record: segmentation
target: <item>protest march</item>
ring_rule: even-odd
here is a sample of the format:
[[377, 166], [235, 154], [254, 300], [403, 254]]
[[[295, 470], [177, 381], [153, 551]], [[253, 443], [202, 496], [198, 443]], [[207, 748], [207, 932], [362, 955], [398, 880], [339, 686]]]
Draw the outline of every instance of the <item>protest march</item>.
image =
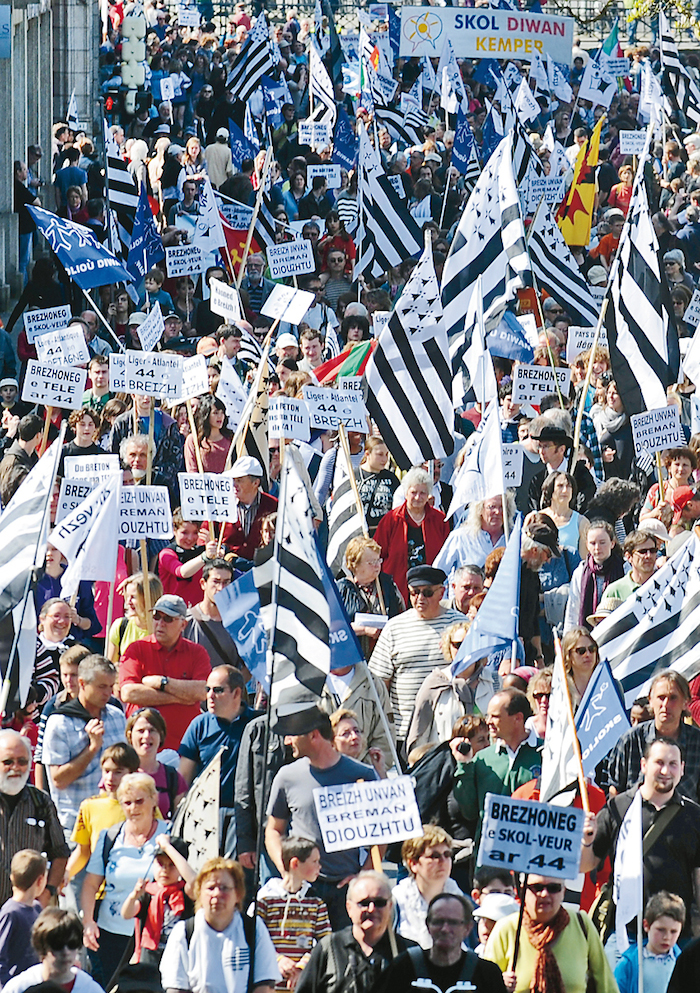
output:
[[687, 5], [631, 2], [584, 17], [583, 6], [508, 0], [453, 6], [231, 3], [112, 0], [99, 6], [99, 109], [71, 97], [45, 159], [33, 144], [13, 169], [22, 291], [0, 335], [4, 357], [0, 393], [0, 988], [88, 993], [402, 993], [410, 989], [496, 993], [687, 993], [700, 978], [700, 403], [700, 20]]

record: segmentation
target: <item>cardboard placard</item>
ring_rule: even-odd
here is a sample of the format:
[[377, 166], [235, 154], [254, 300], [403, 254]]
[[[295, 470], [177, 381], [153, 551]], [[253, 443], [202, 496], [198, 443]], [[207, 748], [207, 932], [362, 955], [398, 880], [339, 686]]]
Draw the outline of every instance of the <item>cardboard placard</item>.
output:
[[336, 381], [338, 390], [343, 392], [356, 391], [364, 396], [365, 381], [363, 376], [338, 376]]
[[210, 279], [210, 286], [211, 295], [210, 304], [211, 311], [225, 318], [226, 322], [230, 324], [241, 320], [242, 315], [239, 297], [235, 286], [230, 286], [217, 279]]
[[[570, 326], [568, 330], [566, 353], [566, 360], [569, 364], [573, 362], [577, 355], [588, 350], [592, 347], [595, 334], [595, 327]], [[608, 349], [607, 329], [603, 326], [600, 331], [598, 339], [598, 346]]]
[[588, 290], [591, 296], [597, 303], [601, 303], [605, 297], [607, 287], [604, 285], [592, 285], [588, 284]]
[[28, 360], [21, 399], [30, 403], [78, 410], [82, 405], [82, 398], [86, 388], [87, 370], [70, 367], [42, 363], [36, 360]]
[[86, 456], [67, 456], [64, 460], [64, 475], [66, 479], [85, 480], [100, 479], [120, 472], [121, 468], [119, 456], [115, 454], [106, 454], [102, 456], [90, 455]]
[[201, 354], [184, 359], [182, 370], [182, 392], [176, 402], [181, 403], [193, 398], [206, 394], [209, 390], [209, 384], [206, 357]]
[[394, 188], [396, 192], [400, 198], [405, 199], [406, 197], [406, 193], [405, 188], [403, 184], [401, 176], [397, 175], [389, 175], [388, 177], [389, 181]]
[[675, 403], [666, 407], [658, 408], [631, 416], [630, 420], [635, 448], [635, 454], [639, 455], [645, 452], [651, 453], [676, 446], [681, 446], [685, 444], [684, 434], [681, 427], [679, 411]]
[[693, 327], [697, 327], [700, 322], [700, 290], [696, 289], [686, 310], [683, 315], [683, 321]]
[[198, 245], [181, 245], [166, 248], [166, 263], [168, 278], [174, 278], [186, 275], [195, 275], [204, 271], [204, 256], [201, 249]]
[[119, 530], [120, 539], [172, 538], [173, 534], [172, 519], [168, 489], [163, 486], [154, 486], [139, 485], [121, 487]]
[[77, 366], [89, 363], [90, 357], [84, 334], [81, 326], [74, 325], [70, 327], [37, 335], [34, 342], [39, 362], [67, 366]]
[[266, 251], [271, 279], [279, 279], [315, 271], [316, 267], [312, 243], [304, 238], [294, 241], [268, 246]]
[[641, 155], [644, 150], [647, 136], [645, 130], [621, 130], [619, 133], [619, 139], [620, 153], [623, 155]]
[[304, 385], [302, 392], [309, 409], [311, 427], [327, 430], [336, 430], [340, 424], [344, 424], [347, 430], [367, 432], [367, 414], [362, 395], [356, 391], [342, 392], [326, 388]]
[[[601, 58], [601, 68], [610, 76], [625, 78], [629, 76], [630, 70], [630, 60], [624, 57], [614, 58], [610, 58], [603, 55]], [[626, 153], [621, 149], [624, 154], [639, 154], [630, 152]], [[620, 135], [624, 133], [620, 131]]]
[[523, 465], [524, 453], [521, 444], [502, 444], [503, 460], [504, 480], [507, 487], [517, 488], [521, 485], [523, 473]]
[[182, 393], [182, 368], [183, 360], [181, 356], [162, 353], [130, 351], [125, 352], [125, 391], [132, 394], [145, 395], [174, 400]]
[[249, 228], [252, 218], [253, 212], [253, 208], [236, 202], [231, 203], [222, 201], [219, 205], [220, 212], [232, 227], [237, 230], [245, 230]]
[[310, 188], [312, 185], [312, 181], [315, 176], [323, 176], [326, 180], [328, 189], [339, 189], [342, 183], [341, 172], [341, 166], [338, 164], [315, 164], [307, 166], [307, 183]]
[[415, 798], [413, 780], [409, 775], [375, 781], [365, 781], [313, 789], [314, 802], [325, 851], [330, 852], [391, 843], [422, 835], [423, 831], [420, 814]]
[[310, 419], [308, 407], [304, 401], [280, 396], [269, 399], [268, 426], [270, 439], [283, 438], [308, 442], [310, 438]]
[[66, 327], [71, 317], [71, 306], [66, 304], [56, 307], [26, 312], [23, 316], [24, 328], [29, 344], [33, 343], [38, 335], [46, 334]]
[[164, 321], [159, 302], [156, 302], [143, 323], [137, 326], [136, 330], [144, 352], [151, 352], [159, 342], [164, 332]]
[[391, 318], [392, 311], [375, 311], [372, 315], [372, 319], [371, 330], [374, 338], [378, 338]]
[[162, 101], [170, 101], [174, 99], [175, 93], [175, 88], [173, 80], [168, 75], [160, 81], [161, 97]]
[[571, 377], [571, 370], [567, 368], [556, 368], [522, 364], [517, 364], [514, 369], [512, 400], [515, 404], [531, 403], [538, 407], [540, 401], [545, 395], [556, 392], [555, 376], [562, 394], [568, 394]]
[[300, 145], [319, 146], [326, 146], [331, 144], [332, 140], [332, 131], [330, 125], [316, 122], [304, 121], [299, 123], [298, 130], [298, 141]]
[[565, 190], [564, 176], [547, 176], [545, 177], [531, 177], [528, 189], [528, 210], [536, 209], [542, 199], [549, 205], [559, 204], [563, 198]]
[[315, 294], [283, 285], [277, 284], [270, 295], [261, 308], [261, 314], [274, 320], [278, 319], [293, 324], [297, 324], [302, 320], [309, 308], [314, 304]]
[[495, 866], [514, 871], [563, 879], [573, 879], [578, 875], [585, 814], [583, 810], [572, 807], [561, 807], [541, 802], [520, 800], [487, 792], [477, 864]]
[[179, 26], [188, 27], [199, 27], [201, 20], [201, 15], [197, 9], [192, 9], [180, 7], [179, 6], [177, 18]]
[[237, 503], [232, 477], [219, 473], [178, 473], [182, 514], [185, 520], [227, 521], [235, 519]]
[[109, 354], [109, 388], [111, 392], [125, 392], [125, 366], [126, 360], [124, 352], [114, 352]]
[[95, 480], [72, 480], [64, 477], [61, 482], [54, 524], [58, 524], [89, 496], [92, 491], [98, 484]]

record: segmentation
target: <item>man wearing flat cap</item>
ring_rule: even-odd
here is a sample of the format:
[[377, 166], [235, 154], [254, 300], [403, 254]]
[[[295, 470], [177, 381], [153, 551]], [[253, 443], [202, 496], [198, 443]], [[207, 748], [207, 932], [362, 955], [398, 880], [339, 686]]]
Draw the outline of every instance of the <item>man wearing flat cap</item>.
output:
[[458, 611], [441, 606], [447, 579], [445, 571], [423, 564], [409, 570], [406, 576], [411, 609], [389, 620], [380, 635], [369, 664], [372, 674], [384, 680], [391, 697], [399, 747], [405, 741], [418, 692], [427, 676], [436, 668], [445, 664], [440, 645], [443, 632], [453, 624], [464, 621], [464, 615]]
[[327, 905], [333, 930], [347, 926], [349, 920], [345, 904], [348, 882], [363, 868], [371, 868], [371, 858], [367, 849], [363, 865], [358, 847], [331, 853], [325, 851], [313, 797], [313, 790], [319, 787], [333, 786], [378, 778], [374, 769], [338, 752], [333, 745], [333, 732], [329, 716], [314, 706], [277, 718], [272, 728], [291, 748], [295, 761], [279, 770], [273, 780], [267, 810], [265, 841], [268, 855], [284, 876], [281, 852], [281, 840], [288, 834], [313, 840], [318, 846], [321, 856], [321, 873], [313, 888]]
[[575, 460], [572, 469], [568, 468], [570, 451], [573, 445], [572, 428], [570, 415], [565, 411], [551, 409], [533, 420], [530, 426], [530, 436], [537, 441], [540, 457], [545, 466], [532, 478], [529, 489], [529, 509], [535, 511], [540, 509], [541, 490], [544, 482], [552, 472], [571, 472], [576, 482], [578, 493], [574, 508], [582, 514], [596, 491], [595, 481], [582, 461]]

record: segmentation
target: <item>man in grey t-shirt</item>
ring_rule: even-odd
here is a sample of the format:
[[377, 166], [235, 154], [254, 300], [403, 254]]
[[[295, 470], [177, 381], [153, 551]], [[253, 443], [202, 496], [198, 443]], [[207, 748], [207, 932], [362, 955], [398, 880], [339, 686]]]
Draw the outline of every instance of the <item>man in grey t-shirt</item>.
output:
[[313, 889], [327, 904], [332, 928], [337, 929], [347, 926], [349, 922], [345, 905], [348, 881], [363, 868], [372, 868], [369, 854], [363, 865], [360, 860], [360, 848], [331, 853], [325, 851], [313, 799], [314, 788], [378, 779], [374, 769], [337, 752], [334, 746], [330, 718], [316, 707], [277, 719], [274, 731], [285, 736], [285, 743], [290, 745], [295, 761], [279, 770], [273, 781], [267, 811], [268, 816], [265, 839], [268, 854], [282, 875], [281, 841], [288, 833], [315, 841], [321, 854], [321, 873]]

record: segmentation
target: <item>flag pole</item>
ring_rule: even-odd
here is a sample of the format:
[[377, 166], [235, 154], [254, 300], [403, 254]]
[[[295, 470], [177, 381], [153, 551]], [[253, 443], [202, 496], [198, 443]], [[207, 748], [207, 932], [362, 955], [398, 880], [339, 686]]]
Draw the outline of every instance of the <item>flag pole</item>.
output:
[[272, 148], [268, 147], [266, 154], [261, 181], [257, 192], [251, 220], [247, 235], [238, 275], [236, 282], [236, 288], [239, 292], [242, 281], [246, 263], [250, 248], [258, 215], [262, 204], [264, 189], [272, 159]]
[[45, 417], [42, 438], [38, 453], [39, 458], [43, 455], [46, 450], [47, 446], [50, 427], [53, 414], [53, 408], [50, 404], [45, 407]]
[[578, 780], [583, 808], [586, 813], [590, 813], [590, 805], [587, 786], [583, 768], [580, 744], [577, 735], [572, 701], [568, 681], [564, 667], [560, 640], [555, 631], [554, 636], [555, 653], [562, 664], [564, 690], [567, 703], [567, 712], [572, 732], [574, 753], [577, 765]]
[[[185, 402], [192, 436], [198, 470], [199, 474], [204, 474], [201, 450], [198, 437], [191, 400], [189, 397]], [[208, 523], [210, 535], [210, 540], [215, 540], [214, 526], [211, 520]]]
[[[146, 539], [140, 539], [140, 552], [142, 571], [144, 578], [144, 603], [148, 634], [152, 633], [152, 610], [148, 553]], [[152, 479], [152, 471], [154, 436], [155, 398], [151, 396], [151, 404], [149, 418], [146, 481], [146, 485], [150, 486]], [[134, 407], [136, 407], [136, 401], [134, 397]]]
[[88, 301], [107, 331], [118, 347], [119, 351], [125, 351], [125, 347], [119, 340], [116, 335], [92, 297], [88, 291], [82, 287], [79, 287], [81, 291]]
[[518, 916], [518, 920], [514, 939], [513, 956], [510, 968], [512, 972], [515, 972], [519, 950], [520, 940], [523, 923], [525, 904], [525, 898], [529, 875], [526, 873], [522, 875], [522, 886], [520, 894], [520, 906]]
[[592, 378], [595, 352], [605, 318], [608, 302], [607, 295], [603, 300], [591, 347], [586, 375], [583, 385], [575, 422], [573, 444], [569, 464], [569, 472], [573, 467], [579, 443], [582, 422], [588, 389]]

